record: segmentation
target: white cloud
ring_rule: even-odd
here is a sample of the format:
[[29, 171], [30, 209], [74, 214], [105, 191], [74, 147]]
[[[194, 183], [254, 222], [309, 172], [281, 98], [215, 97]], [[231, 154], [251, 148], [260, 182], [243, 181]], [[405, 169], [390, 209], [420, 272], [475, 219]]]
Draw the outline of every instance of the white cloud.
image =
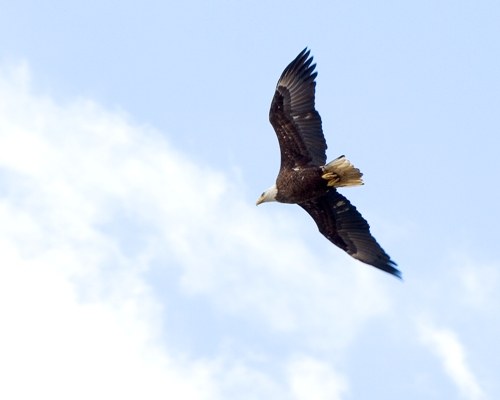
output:
[[[93, 102], [82, 98], [63, 105], [31, 91], [27, 67], [0, 68], [0, 249], [0, 286], [2, 325], [9, 327], [0, 331], [1, 367], [11, 383], [0, 388], [11, 399], [17, 389], [21, 398], [47, 392], [53, 398], [165, 397], [166, 393], [178, 398], [220, 398], [220, 394], [243, 387], [252, 388], [257, 393], [287, 391], [287, 384], [236, 360], [204, 359], [194, 354], [174, 356], [165, 340], [165, 317], [171, 302], [180, 301], [166, 293], [164, 298], [157, 298], [144, 273], [154, 268], [174, 268], [182, 274], [176, 285], [183, 296], [202, 297], [225, 315], [259, 324], [270, 333], [279, 332], [302, 337], [304, 346], [331, 350], [345, 347], [369, 319], [387, 311], [391, 305], [383, 289], [383, 275], [358, 264], [331, 246], [328, 261], [312, 253], [303, 243], [299, 226], [273, 210], [273, 219], [243, 198], [229, 176], [199, 164], [172, 148], [160, 133], [148, 127], [134, 125], [122, 113], [106, 111]], [[294, 393], [298, 396], [319, 376], [326, 376], [325, 386], [336, 388], [333, 393], [342, 393], [344, 383], [327, 364], [304, 359], [288, 368]], [[196, 331], [187, 333], [196, 341]], [[301, 379], [298, 372], [310, 371]]]
[[35, 259], [28, 262], [10, 253], [9, 263], [0, 270], [0, 314], [2, 318], [0, 373], [2, 377], [0, 396], [7, 399], [23, 399], [45, 397], [56, 399], [120, 398], [127, 399], [140, 398], [157, 399], [169, 397], [192, 399], [216, 398], [210, 378], [210, 367], [201, 363], [182, 363], [167, 356], [156, 343], [152, 333], [150, 316], [155, 312], [147, 309], [148, 303], [145, 299], [127, 298], [116, 304], [98, 302], [81, 304], [70, 281], [56, 271], [57, 267], [47, 268], [46, 262], [65, 263], [64, 259]]
[[448, 329], [438, 328], [427, 321], [421, 320], [419, 323], [419, 328], [420, 338], [423, 344], [429, 347], [432, 352], [438, 357], [446, 373], [456, 386], [463, 398], [471, 400], [475, 400], [484, 399], [484, 393], [470, 367], [467, 363], [465, 349], [455, 333]]
[[497, 312], [498, 296], [498, 290], [500, 279], [499, 265], [484, 263], [474, 262], [468, 257], [463, 254], [457, 262], [460, 266], [457, 271], [458, 282], [461, 288], [461, 300], [467, 304], [474, 307], [481, 312], [491, 312], [495, 316]]
[[310, 399], [321, 400], [338, 400], [342, 398], [343, 394], [347, 392], [347, 384], [345, 378], [339, 375], [333, 370], [329, 364], [309, 357], [302, 357], [291, 362], [288, 367], [288, 375], [293, 396], [293, 399], [300, 400], [306, 400]]

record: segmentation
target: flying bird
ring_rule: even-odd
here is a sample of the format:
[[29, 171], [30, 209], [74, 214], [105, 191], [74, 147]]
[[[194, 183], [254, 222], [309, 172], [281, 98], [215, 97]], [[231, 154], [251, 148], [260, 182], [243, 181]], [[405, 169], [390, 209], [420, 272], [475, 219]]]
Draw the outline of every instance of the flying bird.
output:
[[269, 118], [278, 138], [281, 155], [281, 165], [275, 184], [260, 195], [257, 204], [274, 201], [299, 205], [314, 219], [320, 232], [330, 241], [356, 259], [401, 278], [401, 272], [396, 268], [396, 264], [382, 248], [371, 234], [369, 224], [349, 201], [336, 188], [363, 185], [362, 174], [344, 155], [326, 164], [326, 152], [327, 146], [323, 132], [321, 118], [315, 107], [315, 79], [317, 75], [310, 51], [306, 48], [285, 68], [278, 82], [270, 109]]

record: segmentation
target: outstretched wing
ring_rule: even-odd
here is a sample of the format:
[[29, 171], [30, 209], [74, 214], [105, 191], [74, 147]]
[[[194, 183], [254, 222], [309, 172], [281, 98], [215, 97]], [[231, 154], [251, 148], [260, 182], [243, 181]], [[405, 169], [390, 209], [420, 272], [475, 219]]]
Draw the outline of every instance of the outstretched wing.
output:
[[370, 233], [369, 224], [349, 201], [334, 189], [332, 189], [325, 195], [316, 199], [298, 204], [309, 213], [316, 223], [321, 233], [332, 242], [339, 247], [355, 258], [361, 261], [401, 278], [401, 274], [399, 270], [395, 268], [396, 265], [385, 252]]
[[326, 153], [327, 145], [323, 134], [320, 115], [315, 109], [315, 79], [318, 73], [314, 72], [315, 64], [311, 65], [313, 58], [309, 56], [310, 51], [306, 48], [284, 70], [278, 82], [271, 106], [269, 115], [270, 121], [277, 135], [281, 152], [281, 169], [307, 165], [324, 165], [326, 161]]

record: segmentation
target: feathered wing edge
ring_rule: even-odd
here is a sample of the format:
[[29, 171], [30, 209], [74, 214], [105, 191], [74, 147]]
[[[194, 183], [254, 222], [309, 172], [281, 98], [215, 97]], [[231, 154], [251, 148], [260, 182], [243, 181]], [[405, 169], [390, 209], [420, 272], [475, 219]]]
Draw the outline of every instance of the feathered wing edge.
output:
[[401, 279], [401, 272], [396, 268], [396, 264], [382, 248], [371, 234], [369, 224], [349, 201], [334, 189], [332, 189], [325, 195], [316, 199], [298, 204], [312, 217], [316, 223], [320, 232], [333, 243], [345, 251], [353, 257], [365, 263], [375, 267], [395, 276]]
[[311, 163], [315, 165], [324, 165], [326, 161], [326, 153], [327, 145], [322, 131], [321, 118], [319, 114], [315, 109], [315, 79], [317, 75], [315, 71], [315, 64], [312, 64], [313, 59], [310, 55], [310, 51], [306, 48], [285, 68], [277, 84], [276, 90], [271, 105], [269, 116], [270, 121], [277, 135], [280, 146], [282, 167], [292, 167]]

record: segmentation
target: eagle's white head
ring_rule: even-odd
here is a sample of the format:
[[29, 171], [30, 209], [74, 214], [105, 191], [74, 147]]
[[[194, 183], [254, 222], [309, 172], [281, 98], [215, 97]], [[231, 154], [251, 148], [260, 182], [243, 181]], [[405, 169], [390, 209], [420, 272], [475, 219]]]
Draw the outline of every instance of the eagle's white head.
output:
[[276, 196], [278, 191], [276, 185], [274, 185], [268, 189], [262, 193], [262, 194], [258, 199], [256, 203], [256, 205], [266, 202], [276, 201]]

